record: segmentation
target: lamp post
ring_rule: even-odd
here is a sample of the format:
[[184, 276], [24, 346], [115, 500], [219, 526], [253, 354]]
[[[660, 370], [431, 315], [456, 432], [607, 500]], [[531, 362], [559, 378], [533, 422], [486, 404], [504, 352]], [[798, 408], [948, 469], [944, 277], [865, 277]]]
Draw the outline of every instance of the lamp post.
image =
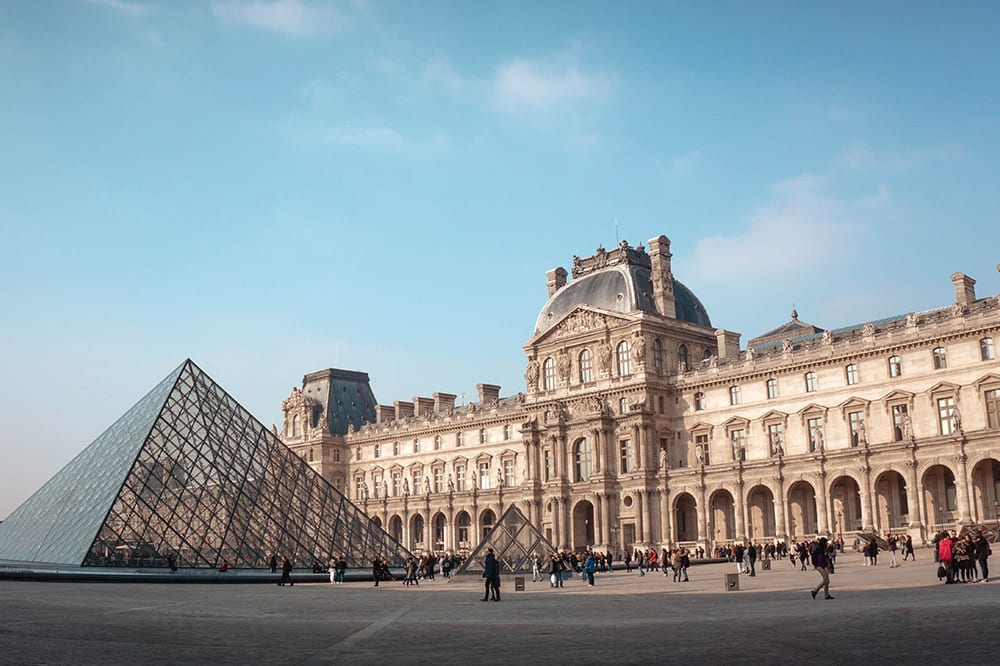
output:
[[843, 512], [838, 510], [837, 514], [838, 520], [838, 530], [839, 538], [843, 538], [844, 529], [843, 516]]

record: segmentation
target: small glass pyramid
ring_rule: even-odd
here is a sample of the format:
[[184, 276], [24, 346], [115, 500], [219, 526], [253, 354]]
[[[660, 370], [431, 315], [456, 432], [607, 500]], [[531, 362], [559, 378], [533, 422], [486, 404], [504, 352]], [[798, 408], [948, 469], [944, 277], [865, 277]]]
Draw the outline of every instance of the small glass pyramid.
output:
[[171, 554], [179, 567], [215, 568], [225, 559], [232, 568], [267, 568], [271, 556], [288, 557], [294, 567], [305, 567], [342, 555], [351, 567], [367, 567], [376, 556], [394, 567], [402, 565], [409, 553], [287, 447], [191, 361], [187, 360], [0, 524], [0, 561], [103, 567], [165, 567]]
[[454, 575], [483, 571], [487, 549], [492, 548], [499, 564], [502, 573], [530, 573], [532, 569], [531, 557], [536, 554], [544, 561], [547, 555], [557, 551], [515, 505], [511, 504], [502, 515], [490, 532], [454, 573]]

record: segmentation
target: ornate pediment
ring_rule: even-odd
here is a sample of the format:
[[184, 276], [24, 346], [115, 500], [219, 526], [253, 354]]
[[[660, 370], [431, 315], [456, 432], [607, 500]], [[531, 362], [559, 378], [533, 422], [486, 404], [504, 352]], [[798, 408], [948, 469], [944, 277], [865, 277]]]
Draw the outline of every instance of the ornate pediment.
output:
[[578, 307], [568, 314], [545, 334], [545, 339], [557, 339], [586, 334], [594, 331], [606, 329], [628, 323], [626, 319], [609, 315], [605, 313], [587, 308]]

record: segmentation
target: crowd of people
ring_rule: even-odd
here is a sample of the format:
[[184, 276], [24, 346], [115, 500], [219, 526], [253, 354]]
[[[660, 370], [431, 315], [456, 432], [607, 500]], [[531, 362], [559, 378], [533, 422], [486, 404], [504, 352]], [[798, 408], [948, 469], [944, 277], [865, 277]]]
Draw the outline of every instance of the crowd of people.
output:
[[989, 570], [988, 559], [992, 552], [989, 542], [981, 531], [966, 533], [961, 537], [954, 530], [937, 535], [935, 541], [935, 549], [936, 559], [939, 563], [938, 578], [947, 584], [981, 582], [989, 582]]

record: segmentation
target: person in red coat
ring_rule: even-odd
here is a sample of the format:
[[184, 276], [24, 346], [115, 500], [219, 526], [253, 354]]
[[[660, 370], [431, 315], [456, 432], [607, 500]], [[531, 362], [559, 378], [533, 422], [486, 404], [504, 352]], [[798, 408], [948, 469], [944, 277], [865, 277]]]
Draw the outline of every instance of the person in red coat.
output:
[[949, 535], [945, 535], [938, 543], [938, 561], [945, 571], [945, 584], [954, 584], [953, 540]]

